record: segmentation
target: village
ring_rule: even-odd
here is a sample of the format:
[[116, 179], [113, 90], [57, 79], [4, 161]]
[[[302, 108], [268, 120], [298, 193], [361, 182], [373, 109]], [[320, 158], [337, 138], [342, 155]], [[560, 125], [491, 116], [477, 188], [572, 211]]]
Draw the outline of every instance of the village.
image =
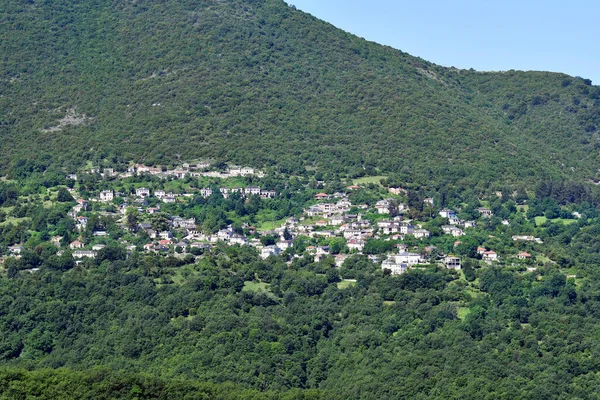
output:
[[[466, 220], [460, 219], [458, 210], [446, 207], [437, 207], [432, 197], [423, 198], [422, 206], [434, 212], [434, 221], [439, 221], [433, 234], [427, 227], [432, 225], [432, 217], [426, 222], [410, 218], [410, 208], [405, 202], [407, 191], [401, 188], [386, 188], [389, 196], [370, 203], [353, 204], [351, 200], [353, 192], [367, 189], [358, 185], [349, 185], [343, 191], [314, 193], [300, 213], [289, 216], [267, 229], [259, 229], [247, 222], [240, 225], [228, 224], [210, 232], [198, 224], [195, 218], [173, 210], [183, 210], [200, 197], [204, 202], [215, 196], [225, 199], [235, 198], [245, 203], [253, 198], [276, 201], [281, 194], [271, 188], [265, 189], [255, 184], [242, 187], [203, 187], [188, 193], [176, 193], [139, 186], [127, 194], [114, 189], [102, 190], [87, 197], [80, 196], [75, 185], [68, 189], [76, 203], [67, 215], [74, 221], [77, 233], [68, 244], [68, 249], [78, 265], [94, 258], [114, 239], [99, 218], [115, 222], [111, 231], [120, 230], [118, 244], [129, 253], [138, 252], [181, 258], [198, 257], [218, 244], [222, 245], [254, 247], [262, 259], [274, 256], [284, 256], [289, 264], [295, 258], [309, 257], [315, 263], [328, 260], [340, 268], [346, 259], [354, 255], [365, 255], [389, 275], [399, 275], [415, 267], [432, 264], [455, 270], [461, 270], [463, 264], [460, 254], [465, 254], [464, 245], [461, 251], [455, 252], [469, 236], [469, 232], [493, 217], [492, 209], [481, 207], [476, 208], [477, 218]], [[220, 179], [224, 182], [233, 177], [252, 177], [256, 180], [266, 176], [263, 172], [247, 167], [232, 167], [223, 172], [209, 171], [210, 162], [199, 162], [170, 170], [138, 164], [118, 173], [113, 168], [92, 168], [84, 174], [96, 174], [106, 179], [122, 180], [134, 177], [158, 177], [162, 179], [188, 179], [196, 177], [210, 177]], [[501, 256], [494, 248], [478, 245], [471, 255], [486, 264], [526, 265], [527, 270], [534, 270], [531, 251], [515, 251]], [[512, 235], [514, 243], [542, 244], [542, 239], [529, 235]], [[438, 248], [431, 236], [443, 237], [452, 241], [452, 247]], [[19, 257], [24, 244], [16, 242], [8, 248], [8, 256]], [[65, 250], [64, 237], [56, 236], [49, 240], [60, 249], [57, 254], [62, 255]], [[77, 173], [70, 173], [67, 179], [77, 182]], [[506, 218], [501, 225], [511, 225]], [[299, 190], [314, 191], [311, 187]], [[93, 218], [95, 226], [88, 226]], [[373, 251], [375, 245], [381, 247]]]

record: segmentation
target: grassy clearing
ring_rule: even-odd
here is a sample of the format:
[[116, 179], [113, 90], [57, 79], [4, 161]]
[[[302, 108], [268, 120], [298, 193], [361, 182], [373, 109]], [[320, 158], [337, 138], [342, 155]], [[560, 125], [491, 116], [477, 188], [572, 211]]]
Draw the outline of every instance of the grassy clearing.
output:
[[386, 305], [390, 306], [395, 304], [397, 302], [393, 301], [384, 301], [383, 304]]
[[345, 289], [350, 287], [356, 285], [356, 281], [350, 280], [343, 280], [339, 282], [338, 283], [337, 285], [338, 289]]
[[28, 217], [18, 218], [12, 217], [8, 217], [4, 222], [0, 223], [0, 226], [5, 226], [10, 224], [14, 224], [16, 225], [24, 221], [30, 220], [30, 218]]
[[269, 284], [261, 282], [251, 281], [245, 281], [244, 284], [242, 291], [247, 292], [253, 292], [257, 293], [262, 292], [266, 292], [270, 293]]
[[467, 307], [458, 307], [457, 311], [457, 315], [459, 319], [464, 320], [470, 313], [470, 309]]
[[[192, 277], [198, 274], [198, 271], [194, 270], [193, 265], [187, 265], [185, 266], [176, 268], [172, 270], [172, 274], [171, 278], [174, 284], [178, 285], [182, 285]], [[159, 284], [163, 284], [160, 281]]]
[[387, 179], [387, 176], [371, 176], [369, 177], [365, 177], [354, 179], [353, 182], [354, 185], [359, 185], [363, 184], [364, 185], [372, 183], [379, 185], [380, 185], [380, 180], [383, 179]]
[[[577, 221], [576, 219], [570, 219], [556, 218], [554, 219], [550, 219], [549, 221], [553, 223], [560, 224], [568, 225], [574, 223], [578, 222]], [[535, 222], [537, 226], [539, 226], [543, 224], [549, 220], [544, 216], [538, 216], [536, 217], [535, 218]]]

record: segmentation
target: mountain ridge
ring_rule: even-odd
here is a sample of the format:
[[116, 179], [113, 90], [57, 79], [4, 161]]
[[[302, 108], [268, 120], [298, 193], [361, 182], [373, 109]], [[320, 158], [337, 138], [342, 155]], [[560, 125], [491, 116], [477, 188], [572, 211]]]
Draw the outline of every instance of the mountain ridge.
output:
[[[323, 172], [352, 176], [374, 169], [412, 181], [452, 181], [466, 185], [533, 181], [548, 177], [580, 180], [597, 178], [597, 128], [600, 124], [599, 88], [582, 79], [546, 72], [478, 72], [441, 67], [387, 46], [378, 45], [349, 34], [279, 1], [121, 2], [89, 1], [76, 4], [64, 0], [50, 7], [43, 2], [8, 2], [1, 14], [6, 29], [0, 49], [4, 54], [0, 107], [3, 142], [0, 163], [4, 170], [33, 152], [55, 165], [71, 169], [89, 160], [100, 163], [107, 159], [169, 164], [180, 158], [206, 157], [303, 174], [307, 165]], [[52, 131], [71, 109], [89, 123], [64, 125], [59, 131]]]

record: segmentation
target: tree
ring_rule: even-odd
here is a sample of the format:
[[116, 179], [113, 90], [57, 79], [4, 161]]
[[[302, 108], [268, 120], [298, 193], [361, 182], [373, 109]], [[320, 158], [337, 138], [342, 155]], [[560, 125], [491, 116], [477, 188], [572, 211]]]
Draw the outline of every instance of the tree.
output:
[[66, 188], [61, 188], [58, 190], [57, 197], [57, 201], [60, 202], [71, 202], [75, 200]]
[[127, 226], [129, 230], [133, 232], [137, 232], [138, 227], [139, 217], [140, 216], [139, 212], [136, 208], [132, 207], [128, 207], [126, 211]]
[[157, 232], [161, 232], [169, 230], [170, 224], [170, 220], [167, 214], [163, 212], [158, 212], [160, 213], [151, 214], [149, 218], [152, 229]]

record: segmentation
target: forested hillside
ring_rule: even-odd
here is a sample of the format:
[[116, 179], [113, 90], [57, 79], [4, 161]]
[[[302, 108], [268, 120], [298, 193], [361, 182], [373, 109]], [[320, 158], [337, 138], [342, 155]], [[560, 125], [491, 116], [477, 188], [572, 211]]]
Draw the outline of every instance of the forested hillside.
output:
[[6, 1], [0, 7], [0, 116], [0, 164], [5, 172], [34, 153], [42, 166], [76, 167], [88, 160], [114, 159], [141, 161], [151, 164], [206, 157], [262, 167], [273, 166], [285, 173], [304, 173], [306, 166], [329, 173], [358, 174], [366, 168], [400, 176], [405, 180], [511, 183], [539, 178], [572, 176], [580, 180], [597, 178], [597, 133], [600, 126], [599, 89], [586, 80], [553, 73], [531, 72], [482, 73], [440, 67], [397, 50], [365, 41], [286, 5], [281, 0], [121, 1]]

